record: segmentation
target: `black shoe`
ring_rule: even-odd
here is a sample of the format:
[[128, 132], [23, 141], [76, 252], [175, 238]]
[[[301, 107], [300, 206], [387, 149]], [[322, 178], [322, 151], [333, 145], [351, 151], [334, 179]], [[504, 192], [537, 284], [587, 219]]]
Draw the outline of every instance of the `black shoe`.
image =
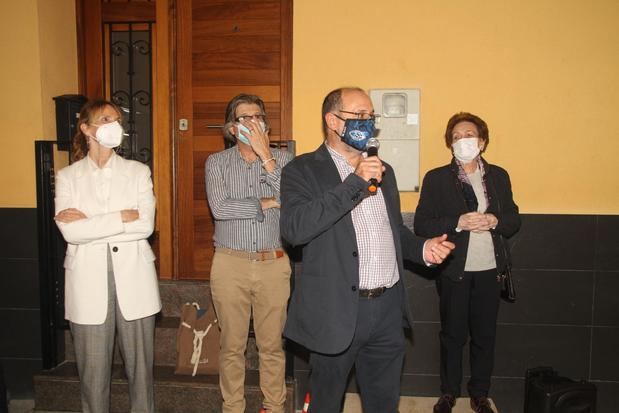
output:
[[489, 400], [484, 396], [479, 397], [470, 397], [470, 405], [474, 412], [479, 413], [495, 413], [490, 404]]
[[433, 413], [451, 413], [452, 409], [455, 404], [456, 400], [454, 396], [450, 394], [443, 394], [438, 400], [433, 409]]

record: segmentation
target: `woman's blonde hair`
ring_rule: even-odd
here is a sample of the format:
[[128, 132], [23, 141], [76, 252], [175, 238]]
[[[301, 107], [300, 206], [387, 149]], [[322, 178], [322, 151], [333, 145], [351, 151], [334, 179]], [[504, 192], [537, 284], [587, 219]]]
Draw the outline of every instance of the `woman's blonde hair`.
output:
[[[77, 161], [83, 159], [87, 154], [89, 149], [88, 138], [82, 131], [80, 126], [84, 124], [89, 125], [93, 123], [96, 117], [106, 106], [110, 106], [117, 112], [120, 118], [122, 113], [119, 107], [113, 102], [102, 99], [89, 100], [81, 109], [77, 126], [77, 131], [72, 142], [72, 161]], [[119, 117], [119, 123], [121, 120]]]

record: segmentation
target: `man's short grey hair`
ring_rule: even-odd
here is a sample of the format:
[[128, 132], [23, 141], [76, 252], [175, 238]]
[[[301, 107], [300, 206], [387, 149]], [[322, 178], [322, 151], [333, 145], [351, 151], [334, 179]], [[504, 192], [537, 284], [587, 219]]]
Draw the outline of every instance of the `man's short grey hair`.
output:
[[239, 94], [230, 100], [226, 107], [225, 116], [225, 123], [223, 129], [224, 138], [230, 141], [236, 143], [236, 137], [229, 131], [231, 127], [235, 126], [236, 120], [236, 110], [239, 105], [244, 104], [255, 104], [259, 106], [262, 113], [265, 116], [264, 121], [266, 126], [266, 130], [269, 131], [270, 127], [263, 100], [259, 97], [255, 95], [245, 94]]

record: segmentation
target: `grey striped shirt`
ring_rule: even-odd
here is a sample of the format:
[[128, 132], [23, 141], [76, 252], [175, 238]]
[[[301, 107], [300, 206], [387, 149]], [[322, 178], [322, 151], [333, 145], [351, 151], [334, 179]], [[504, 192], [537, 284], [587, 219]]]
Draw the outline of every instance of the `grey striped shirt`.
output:
[[280, 208], [272, 208], [262, 211], [259, 198], [275, 197], [279, 202], [281, 170], [292, 158], [292, 153], [272, 148], [272, 155], [276, 160], [276, 168], [268, 174], [259, 160], [249, 163], [242, 158], [238, 146], [210, 155], [205, 166], [206, 180], [206, 189], [210, 209], [215, 219], [214, 246], [249, 251], [271, 250], [281, 247], [279, 224]]

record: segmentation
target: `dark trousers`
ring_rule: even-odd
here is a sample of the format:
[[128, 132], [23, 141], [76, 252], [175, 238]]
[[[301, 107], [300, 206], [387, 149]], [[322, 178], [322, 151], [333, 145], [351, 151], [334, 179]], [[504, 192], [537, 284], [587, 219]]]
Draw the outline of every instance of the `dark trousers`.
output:
[[459, 397], [462, 378], [462, 358], [463, 348], [470, 334], [470, 353], [471, 377], [468, 383], [468, 392], [471, 397], [487, 396], [490, 386], [490, 380], [493, 368], [497, 318], [500, 298], [500, 284], [497, 280], [497, 273], [496, 269], [486, 271], [472, 272], [464, 272], [462, 280], [454, 281], [447, 277], [441, 277], [437, 285], [440, 297], [441, 330], [440, 334], [441, 356], [441, 392]]
[[309, 413], [338, 413], [340, 410], [349, 374], [354, 364], [361, 396], [364, 413], [390, 413], [397, 412], [400, 392], [400, 381], [404, 352], [404, 339], [402, 319], [402, 298], [401, 285], [396, 285], [379, 297], [369, 299], [360, 297], [355, 335], [349, 348], [341, 354], [327, 355], [316, 353], [310, 353], [310, 387], [311, 399]]

